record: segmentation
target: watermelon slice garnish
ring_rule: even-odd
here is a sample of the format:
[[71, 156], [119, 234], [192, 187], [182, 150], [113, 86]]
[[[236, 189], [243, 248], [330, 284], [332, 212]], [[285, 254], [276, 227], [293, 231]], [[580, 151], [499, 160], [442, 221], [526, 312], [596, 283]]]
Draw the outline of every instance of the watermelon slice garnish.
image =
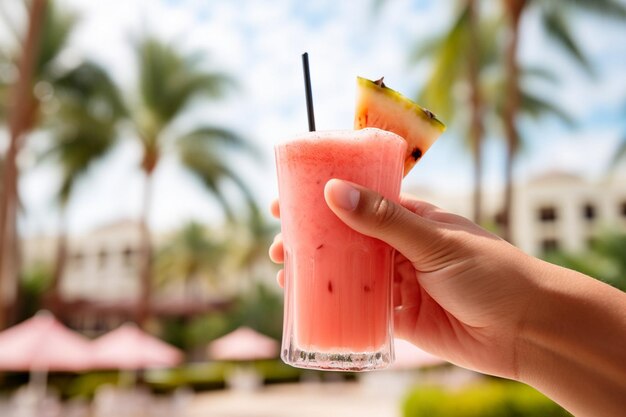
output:
[[373, 81], [357, 76], [357, 98], [354, 128], [359, 129], [367, 127], [374, 127], [392, 132], [404, 138], [408, 144], [404, 167], [404, 175], [405, 177], [447, 127], [431, 112], [421, 107], [398, 92], [389, 88], [383, 83], [383, 79]]

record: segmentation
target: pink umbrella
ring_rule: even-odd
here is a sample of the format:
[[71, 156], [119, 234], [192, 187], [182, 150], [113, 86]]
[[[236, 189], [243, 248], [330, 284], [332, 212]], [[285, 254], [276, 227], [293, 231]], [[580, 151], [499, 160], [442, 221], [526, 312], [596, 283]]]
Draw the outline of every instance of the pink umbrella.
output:
[[232, 332], [215, 340], [209, 344], [208, 349], [209, 356], [213, 359], [218, 360], [236, 360], [241, 361], [276, 358], [278, 350], [278, 342], [273, 339], [247, 327], [240, 327]]
[[136, 325], [128, 323], [100, 337], [93, 342], [93, 369], [110, 369], [133, 370], [164, 367], [172, 367], [181, 363], [183, 359], [183, 353], [178, 349], [140, 330]]
[[0, 369], [12, 371], [82, 371], [90, 368], [92, 359], [89, 340], [77, 333], [69, 329], [57, 320], [48, 312], [40, 312], [33, 317], [0, 333]]
[[393, 364], [388, 368], [392, 370], [411, 369], [437, 365], [447, 363], [446, 361], [436, 356], [426, 352], [418, 348], [409, 342], [401, 339], [395, 339], [395, 354], [396, 358]]

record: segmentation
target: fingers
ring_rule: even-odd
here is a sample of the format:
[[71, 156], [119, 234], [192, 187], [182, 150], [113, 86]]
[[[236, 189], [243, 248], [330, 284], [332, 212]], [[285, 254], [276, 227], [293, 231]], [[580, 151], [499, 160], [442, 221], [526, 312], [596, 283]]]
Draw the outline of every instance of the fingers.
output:
[[276, 218], [280, 218], [280, 209], [279, 202], [278, 200], [274, 200], [271, 204], [270, 209], [272, 215]]
[[432, 204], [420, 200], [409, 194], [401, 194], [400, 199], [400, 204], [407, 209], [421, 217], [441, 223], [461, 225], [470, 226], [474, 226], [474, 223], [468, 219], [448, 212]]
[[441, 246], [441, 234], [435, 222], [428, 218], [439, 210], [434, 206], [414, 200], [406, 199], [402, 200], [409, 208], [391, 201], [368, 189], [342, 180], [332, 179], [325, 186], [325, 199], [331, 210], [347, 225], [357, 231], [384, 241], [398, 250], [414, 263], [419, 264], [428, 259], [429, 253], [436, 249], [433, 245]]
[[[284, 250], [282, 238], [282, 234], [278, 233], [274, 238], [274, 240], [269, 249], [269, 256], [272, 261], [276, 263], [284, 263]], [[270, 209], [271, 212], [274, 217], [279, 218], [280, 216], [280, 209], [278, 200], [274, 200], [271, 204]]]
[[278, 284], [281, 288], [284, 288], [284, 269], [282, 269], [278, 271], [276, 279]]
[[284, 249], [282, 237], [282, 233], [278, 233], [275, 237], [273, 242], [270, 246], [269, 251], [269, 256], [272, 261], [276, 263], [284, 263]]
[[[269, 249], [269, 256], [272, 261], [276, 263], [284, 263], [284, 249], [282, 237], [282, 233], [278, 233], [274, 238], [274, 240]], [[271, 204], [270, 209], [272, 215], [276, 218], [280, 218], [280, 208], [278, 200], [274, 200]], [[284, 288], [284, 270], [282, 269], [278, 271], [276, 278], [278, 285], [282, 288]]]
[[436, 206], [427, 202], [419, 200], [413, 196], [409, 194], [402, 193], [400, 196], [400, 204], [407, 209], [416, 214], [422, 217], [428, 217], [438, 212], [443, 212], [443, 210]]

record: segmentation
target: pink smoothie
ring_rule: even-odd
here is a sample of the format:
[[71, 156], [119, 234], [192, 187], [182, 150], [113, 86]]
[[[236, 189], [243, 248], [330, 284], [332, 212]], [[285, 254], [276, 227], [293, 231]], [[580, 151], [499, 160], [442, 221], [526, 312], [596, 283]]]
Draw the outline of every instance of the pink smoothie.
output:
[[398, 201], [406, 142], [396, 134], [373, 128], [354, 131], [315, 132], [298, 137], [276, 148], [282, 230], [285, 250], [286, 306], [283, 352], [289, 342], [303, 352], [356, 353], [378, 352], [391, 342], [391, 308], [392, 248], [380, 241], [360, 234], [345, 226], [326, 205], [323, 193], [326, 182], [332, 178], [344, 179], [373, 189], [390, 199]]

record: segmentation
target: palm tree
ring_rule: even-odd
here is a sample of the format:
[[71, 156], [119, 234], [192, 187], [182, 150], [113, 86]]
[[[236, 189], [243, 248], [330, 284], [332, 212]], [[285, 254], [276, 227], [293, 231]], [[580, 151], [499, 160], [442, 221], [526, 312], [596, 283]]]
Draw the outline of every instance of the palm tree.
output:
[[505, 182], [505, 195], [503, 212], [504, 230], [504, 238], [510, 241], [513, 239], [510, 223], [510, 219], [513, 197], [513, 171], [520, 144], [519, 132], [516, 124], [521, 105], [520, 82], [520, 65], [518, 55], [520, 36], [520, 22], [524, 13], [533, 8], [539, 12], [547, 33], [577, 62], [588, 71], [592, 70], [591, 64], [587, 60], [578, 45], [567, 22], [567, 12], [571, 9], [619, 18], [626, 18], [626, 7], [617, 0], [504, 0], [504, 9], [508, 25], [508, 41], [506, 49], [505, 64], [507, 79], [505, 89], [506, 101], [504, 105], [503, 120], [505, 135], [507, 144]]
[[207, 229], [199, 223], [190, 222], [171, 238], [168, 242], [158, 253], [156, 261], [156, 274], [158, 283], [162, 284], [178, 280], [183, 280], [184, 296], [190, 302], [194, 295], [193, 283], [202, 280], [214, 283], [218, 282], [220, 268], [226, 252], [225, 246], [220, 242], [210, 239]]
[[[13, 89], [13, 106], [9, 108], [11, 141], [6, 157], [3, 179], [5, 192], [0, 203], [0, 264], [4, 267], [0, 273], [0, 281], [16, 283], [18, 273], [17, 256], [15, 252], [17, 235], [16, 223], [18, 170], [15, 161], [29, 133], [38, 128], [51, 129], [58, 140], [60, 135], [65, 137], [65, 144], [57, 143], [60, 148], [53, 152], [63, 164], [74, 164], [74, 168], [65, 165], [65, 176], [61, 199], [63, 206], [68, 201], [73, 181], [70, 171], [78, 168], [77, 156], [66, 148], [72, 144], [72, 139], [85, 138], [88, 132], [91, 137], [93, 147], [98, 140], [96, 136], [104, 133], [107, 118], [119, 115], [123, 108], [111, 81], [103, 70], [94, 63], [85, 62], [69, 70], [58, 65], [58, 58], [65, 48], [69, 37], [78, 22], [77, 15], [70, 11], [59, 8], [52, 0], [33, 0], [30, 5], [29, 31], [24, 45], [18, 59], [11, 59], [4, 64], [19, 68], [20, 79]], [[59, 255], [66, 249], [63, 235], [58, 249], [57, 282], [62, 270], [64, 257]], [[28, 81], [22, 75], [30, 73]], [[18, 31], [14, 30], [16, 39], [19, 39]], [[5, 52], [5, 56], [12, 56], [12, 52]], [[90, 131], [93, 126], [100, 131]]]
[[10, 97], [8, 109], [9, 144], [6, 154], [2, 179], [2, 195], [0, 199], [0, 303], [4, 304], [0, 310], [0, 328], [5, 327], [7, 308], [11, 308], [14, 303], [17, 285], [18, 261], [16, 226], [18, 196], [17, 192], [18, 177], [17, 156], [24, 144], [25, 138], [36, 124], [39, 103], [33, 92], [34, 81], [38, 80], [46, 63], [42, 58], [41, 52], [48, 46], [42, 40], [48, 26], [50, 12], [46, 13], [47, 0], [33, 0], [30, 6], [27, 31], [20, 56], [11, 63], [17, 70], [18, 78], [8, 95]]
[[139, 71], [138, 100], [129, 106], [131, 115], [143, 153], [141, 166], [145, 179], [141, 218], [142, 241], [141, 294], [138, 311], [138, 322], [145, 323], [148, 312], [152, 271], [152, 250], [150, 230], [148, 224], [152, 198], [153, 175], [163, 155], [169, 151], [173, 153], [187, 170], [197, 177], [219, 202], [228, 216], [232, 217], [233, 210], [222, 185], [226, 182], [231, 182], [246, 194], [250, 194], [244, 183], [228, 165], [226, 155], [230, 150], [252, 152], [252, 147], [232, 131], [211, 125], [203, 125], [189, 131], [180, 131], [176, 123], [197, 98], [220, 99], [233, 83], [229, 77], [220, 73], [203, 70], [197, 55], [184, 55], [170, 45], [146, 36], [138, 42], [136, 47]]
[[[419, 101], [439, 114], [450, 124], [457, 118], [458, 109], [469, 109], [469, 121], [464, 121], [468, 126], [461, 128], [470, 132], [467, 137], [473, 160], [473, 218], [476, 223], [482, 223], [482, 174], [483, 168], [482, 147], [485, 131], [485, 117], [484, 94], [481, 79], [488, 70], [497, 63], [497, 53], [495, 39], [496, 22], [479, 24], [478, 2], [474, 0], [464, 0], [461, 4], [461, 8], [449, 31], [440, 37], [419, 44], [412, 56], [412, 61], [417, 62], [425, 58], [432, 58], [433, 64], [429, 78], [419, 96]], [[451, 94], [455, 90], [467, 90], [468, 94], [462, 96]]]
[[60, 220], [56, 259], [50, 291], [51, 305], [54, 313], [60, 307], [59, 287], [64, 272], [67, 255], [67, 226], [66, 211], [76, 183], [85, 175], [94, 162], [106, 155], [116, 142], [118, 121], [126, 113], [115, 85], [103, 69], [91, 62], [85, 62], [58, 79], [56, 83], [56, 96], [60, 109], [49, 123], [53, 139], [52, 145], [44, 155], [42, 159], [52, 159], [62, 170], [61, 184], [57, 196], [60, 209]]
[[[501, 51], [497, 39], [503, 28], [503, 21], [498, 17], [482, 18], [480, 26], [472, 15], [476, 13], [477, 4], [472, 1], [464, 4], [450, 29], [441, 36], [420, 44], [412, 55], [413, 62], [429, 57], [433, 62], [431, 71], [418, 100], [437, 112], [446, 120], [463, 126], [462, 130], [470, 131], [466, 137], [473, 158], [474, 182], [473, 204], [474, 208], [474, 221], [480, 223], [482, 219], [481, 184], [483, 159], [481, 153], [481, 148], [486, 131], [485, 124], [491, 129], [499, 126], [502, 119], [505, 97], [503, 93], [505, 79], [501, 66]], [[571, 118], [544, 96], [538, 95], [527, 87], [527, 83], [523, 82], [521, 88], [521, 112], [528, 117], [537, 118], [547, 115], [554, 115], [572, 125]], [[542, 80], [553, 84], [557, 81], [555, 76], [548, 71], [540, 68], [524, 67], [522, 71], [523, 80]], [[469, 109], [469, 117], [462, 113], [462, 109]], [[456, 94], [460, 91], [466, 94]]]

